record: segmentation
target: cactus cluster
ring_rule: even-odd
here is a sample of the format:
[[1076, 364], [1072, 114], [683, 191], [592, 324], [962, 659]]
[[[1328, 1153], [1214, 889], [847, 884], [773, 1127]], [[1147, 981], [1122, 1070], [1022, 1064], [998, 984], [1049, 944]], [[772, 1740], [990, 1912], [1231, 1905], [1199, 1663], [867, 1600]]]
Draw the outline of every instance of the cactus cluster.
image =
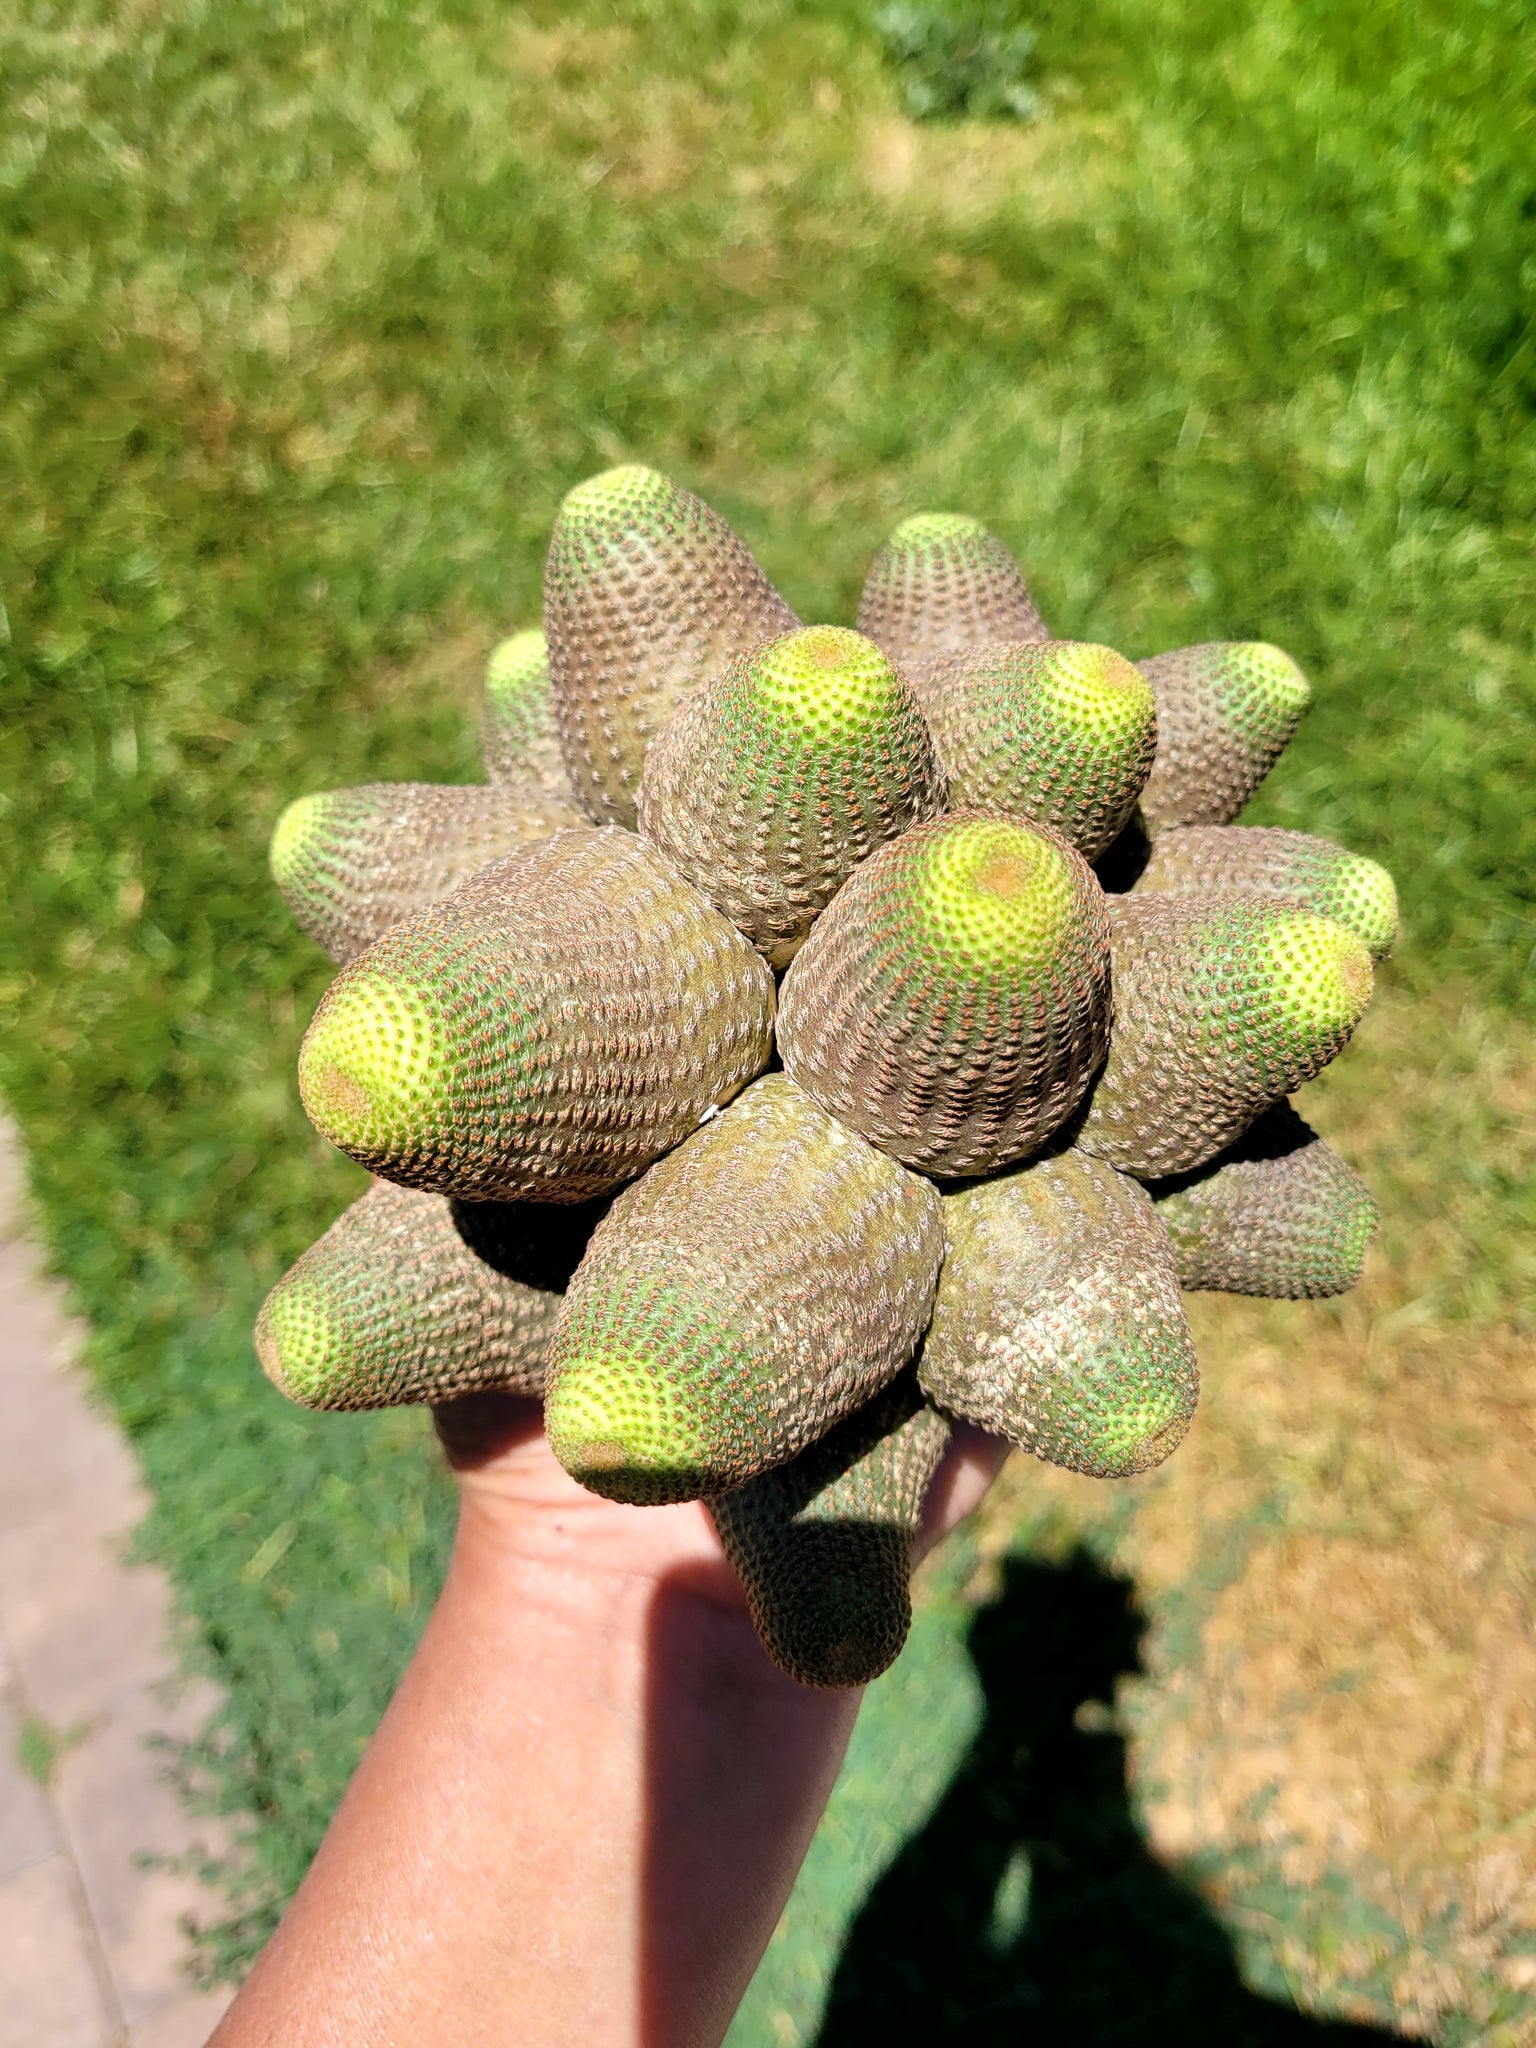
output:
[[1232, 823], [1288, 739], [1309, 695], [1297, 665], [1269, 645], [1208, 643], [1135, 664], [1108, 647], [1051, 637], [1008, 550], [971, 518], [924, 514], [900, 525], [871, 565], [855, 629], [799, 622], [726, 522], [658, 472], [632, 464], [582, 483], [561, 506], [547, 558], [544, 623], [497, 648], [486, 676], [484, 785], [377, 785], [298, 798], [276, 825], [272, 871], [302, 925], [342, 964], [303, 1041], [299, 1086], [314, 1125], [378, 1180], [272, 1290], [256, 1326], [259, 1358], [282, 1391], [318, 1409], [443, 1402], [489, 1387], [543, 1395], [549, 1444], [584, 1487], [631, 1504], [706, 1500], [771, 1656], [804, 1684], [856, 1685], [886, 1667], [906, 1634], [912, 1537], [954, 1420], [966, 1420], [1073, 1471], [1125, 1477], [1165, 1459], [1190, 1426], [1198, 1377], [1181, 1288], [1296, 1296], [1335, 1294], [1356, 1280], [1377, 1216], [1369, 1192], [1285, 1101], [1347, 1043], [1397, 925], [1386, 871], [1309, 835]]

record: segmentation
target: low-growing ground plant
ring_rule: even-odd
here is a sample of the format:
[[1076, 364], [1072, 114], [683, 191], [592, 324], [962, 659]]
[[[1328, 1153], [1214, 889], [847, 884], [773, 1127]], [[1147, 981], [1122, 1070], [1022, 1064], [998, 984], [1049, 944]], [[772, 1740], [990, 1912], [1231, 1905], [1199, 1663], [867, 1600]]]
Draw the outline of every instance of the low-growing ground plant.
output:
[[977, 120], [1031, 120], [1040, 112], [1040, 96], [1032, 78], [1038, 41], [1034, 31], [1007, 0], [893, 0], [875, 11], [873, 19], [897, 78], [903, 110], [914, 120], [969, 118]]

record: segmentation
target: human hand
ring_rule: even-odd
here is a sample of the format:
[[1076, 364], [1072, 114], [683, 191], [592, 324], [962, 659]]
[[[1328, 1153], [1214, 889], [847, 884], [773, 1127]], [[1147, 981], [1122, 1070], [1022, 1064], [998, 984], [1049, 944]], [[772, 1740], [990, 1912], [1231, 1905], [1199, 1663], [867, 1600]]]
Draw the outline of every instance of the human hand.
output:
[[[612, 1578], [711, 1600], [733, 1618], [745, 1613], [746, 1597], [702, 1502], [636, 1509], [589, 1492], [563, 1472], [544, 1439], [537, 1400], [488, 1391], [464, 1397], [434, 1409], [434, 1420], [445, 1455], [460, 1484], [463, 1506], [459, 1541], [526, 1568]], [[972, 1512], [1000, 1469], [1009, 1449], [1007, 1443], [960, 1423], [929, 1492], [914, 1553], [914, 1563]]]
[[[536, 2048], [717, 2048], [766, 1945], [836, 1777], [861, 1695], [800, 1687], [768, 1660], [703, 1504], [634, 1508], [590, 1494], [568, 1478], [547, 1447], [535, 1401], [482, 1393], [437, 1410], [437, 1430], [462, 1491], [461, 1521], [448, 1578], [420, 1647], [295, 1903], [216, 2037], [217, 2048], [373, 2048], [410, 2040], [489, 2048], [512, 2038]], [[979, 1501], [1007, 1446], [960, 1429], [933, 1486], [918, 1549], [929, 1547]]]

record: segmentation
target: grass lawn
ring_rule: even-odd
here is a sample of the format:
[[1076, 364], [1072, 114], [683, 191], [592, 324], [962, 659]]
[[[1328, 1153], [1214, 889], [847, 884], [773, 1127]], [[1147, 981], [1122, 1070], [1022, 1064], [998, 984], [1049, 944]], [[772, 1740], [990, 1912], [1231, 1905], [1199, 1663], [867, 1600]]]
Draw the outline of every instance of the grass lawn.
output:
[[[1055, 629], [1141, 654], [1211, 636], [1277, 639], [1311, 672], [1318, 701], [1251, 816], [1328, 832], [1395, 868], [1407, 935], [1359, 1046], [1303, 1105], [1377, 1181], [1388, 1223], [1362, 1294], [1328, 1306], [1198, 1303], [1208, 1398], [1192, 1443], [1152, 1481], [1110, 1488], [1022, 1469], [930, 1582], [913, 1646], [871, 1703], [832, 1812], [732, 2043], [856, 2040], [891, 2000], [935, 2038], [1120, 2042], [1152, 1999], [1176, 2038], [1230, 2047], [1330, 2032], [1289, 2004], [1500, 2048], [1536, 2039], [1536, 1679], [1528, 1624], [1532, 1261], [1532, 711], [1536, 704], [1536, 44], [1522, 0], [1186, 0], [1040, 0], [1033, 124], [913, 125], [862, 3], [430, 0], [20, 0], [0, 26], [0, 454], [3, 458], [0, 1085], [30, 1144], [41, 1225], [92, 1329], [91, 1367], [142, 1458], [158, 1504], [147, 1537], [180, 1586], [193, 1650], [229, 1691], [202, 1763], [249, 1843], [209, 1959], [237, 1968], [302, 1870], [432, 1599], [450, 1512], [416, 1415], [310, 1419], [266, 1389], [248, 1345], [260, 1295], [362, 1183], [302, 1119], [293, 1057], [329, 966], [292, 928], [265, 875], [266, 834], [290, 795], [376, 777], [473, 778], [472, 697], [488, 646], [536, 614], [543, 540], [560, 495], [591, 470], [638, 456], [701, 490], [737, 524], [804, 617], [847, 619], [869, 553], [907, 511], [968, 508], [1014, 544]], [[1047, 1811], [1023, 1756], [1053, 1755], [1063, 1793]], [[918, 1943], [902, 1931], [913, 1884], [936, 1906]], [[958, 2018], [946, 1986], [988, 1989]]]

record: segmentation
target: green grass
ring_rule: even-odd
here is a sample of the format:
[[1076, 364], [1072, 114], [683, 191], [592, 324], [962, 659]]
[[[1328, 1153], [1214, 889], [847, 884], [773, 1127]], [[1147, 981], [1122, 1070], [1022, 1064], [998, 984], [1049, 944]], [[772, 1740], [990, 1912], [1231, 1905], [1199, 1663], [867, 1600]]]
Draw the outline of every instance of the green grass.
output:
[[[263, 1290], [361, 1183], [303, 1124], [293, 1080], [295, 1048], [328, 967], [293, 931], [264, 874], [265, 836], [291, 795], [377, 776], [473, 776], [468, 708], [483, 654], [537, 610], [542, 542], [562, 491], [590, 470], [633, 455], [672, 470], [735, 520], [805, 617], [849, 618], [867, 557], [899, 516], [927, 507], [973, 510], [1016, 545], [1049, 621], [1138, 655], [1200, 637], [1265, 636], [1294, 651], [1318, 700], [1253, 816], [1328, 832], [1396, 869], [1408, 928], [1395, 979], [1408, 994], [1472, 987], [1492, 1020], [1529, 1010], [1536, 830], [1528, 790], [1536, 579], [1534, 42], [1519, 0], [1334, 7], [1321, 0], [1091, 0], [1033, 8], [1042, 117], [1029, 126], [910, 126], [868, 13], [851, 2], [551, 5], [27, 0], [0, 26], [0, 458], [7, 476], [0, 785], [10, 887], [0, 919], [0, 1085], [26, 1132], [47, 1240], [92, 1328], [91, 1367], [135, 1443], [158, 1502], [147, 1539], [174, 1570], [197, 1650], [230, 1690], [214, 1782], [250, 1823], [248, 1885], [218, 1953], [247, 1954], [302, 1868], [423, 1618], [441, 1564], [450, 1506], [413, 1417], [307, 1418], [262, 1385], [247, 1334]], [[1512, 1235], [1512, 1208], [1496, 1188], [1486, 1228]]]
[[80, 1724], [60, 1730], [35, 1715], [28, 1715], [22, 1721], [16, 1734], [15, 1759], [21, 1769], [40, 1786], [45, 1788], [52, 1782], [59, 1759], [88, 1733], [88, 1724]]

